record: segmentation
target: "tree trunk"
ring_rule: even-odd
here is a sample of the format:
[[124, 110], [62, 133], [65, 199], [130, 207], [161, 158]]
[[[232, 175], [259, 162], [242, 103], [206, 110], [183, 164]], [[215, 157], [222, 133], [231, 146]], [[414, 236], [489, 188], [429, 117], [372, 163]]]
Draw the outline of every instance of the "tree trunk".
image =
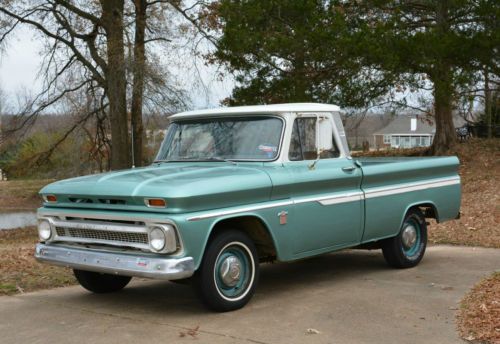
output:
[[109, 102], [109, 117], [111, 124], [111, 169], [122, 169], [131, 167], [131, 153], [128, 126], [126, 95], [126, 75], [124, 53], [124, 31], [123, 20], [124, 0], [100, 0], [102, 8], [102, 20], [103, 26], [106, 32], [107, 44], [107, 50], [106, 89]]
[[453, 121], [452, 111], [452, 107], [454, 91], [451, 78], [451, 71], [450, 67], [446, 66], [439, 69], [432, 79], [434, 86], [434, 109], [436, 126], [436, 130], [431, 149], [431, 153], [434, 155], [439, 155], [446, 154], [456, 143], [456, 132]]
[[144, 84], [145, 62], [145, 36], [146, 20], [147, 0], [134, 0], [135, 10], [135, 27], [134, 50], [133, 81], [131, 116], [131, 121], [133, 137], [133, 162], [135, 166], [142, 166], [144, 163], [143, 148], [143, 124], [142, 115]]
[[[440, 155], [445, 154], [456, 144], [456, 133], [453, 122], [452, 107], [454, 96], [453, 76], [451, 67], [447, 61], [442, 58], [436, 62], [434, 67], [430, 74], [431, 79], [434, 85], [434, 109], [436, 126], [436, 130], [431, 149], [432, 155]], [[436, 8], [436, 14], [437, 30], [438, 34], [445, 36], [450, 29], [449, 22], [449, 5], [447, 0], [437, 1]]]
[[484, 70], [485, 86], [484, 84], [485, 90], [484, 89], [485, 101], [485, 113], [487, 129], [487, 136], [488, 138], [492, 138], [492, 102], [491, 91], [489, 83], [489, 73], [487, 65]]

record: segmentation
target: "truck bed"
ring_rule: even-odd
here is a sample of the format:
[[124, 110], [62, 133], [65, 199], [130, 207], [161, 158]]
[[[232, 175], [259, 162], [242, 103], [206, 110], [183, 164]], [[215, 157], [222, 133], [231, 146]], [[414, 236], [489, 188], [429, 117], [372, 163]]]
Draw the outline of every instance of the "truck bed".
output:
[[396, 234], [402, 221], [402, 217], [411, 206], [424, 204], [435, 210], [437, 221], [443, 221], [456, 218], [460, 208], [461, 191], [458, 170], [459, 160], [455, 157], [391, 157], [371, 158], [356, 159], [361, 163], [363, 176], [361, 184], [361, 188], [365, 196], [365, 227], [362, 241], [367, 242], [379, 238]]

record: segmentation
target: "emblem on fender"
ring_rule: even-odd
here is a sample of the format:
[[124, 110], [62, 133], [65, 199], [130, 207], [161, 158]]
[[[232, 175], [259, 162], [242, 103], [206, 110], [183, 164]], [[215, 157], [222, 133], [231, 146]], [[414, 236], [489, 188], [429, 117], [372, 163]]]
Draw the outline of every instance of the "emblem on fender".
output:
[[280, 225], [285, 225], [287, 222], [287, 218], [288, 212], [286, 211], [282, 211], [278, 213], [279, 221]]

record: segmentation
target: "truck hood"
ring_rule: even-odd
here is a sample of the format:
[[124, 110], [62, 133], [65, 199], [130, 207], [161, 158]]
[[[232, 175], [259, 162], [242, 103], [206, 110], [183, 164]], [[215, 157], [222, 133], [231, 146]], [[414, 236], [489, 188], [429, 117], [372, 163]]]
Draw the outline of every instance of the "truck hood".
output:
[[[43, 195], [52, 194], [57, 196], [57, 203], [43, 203], [47, 207], [61, 207], [107, 209], [113, 209], [177, 213], [198, 211], [247, 204], [269, 200], [271, 192], [272, 184], [268, 174], [262, 170], [262, 166], [254, 165], [227, 165], [223, 162], [207, 163], [196, 163], [165, 163], [146, 167], [75, 178], [59, 181], [48, 185], [39, 192]], [[168, 206], [164, 209], [145, 207], [144, 198], [161, 198], [166, 200]]]

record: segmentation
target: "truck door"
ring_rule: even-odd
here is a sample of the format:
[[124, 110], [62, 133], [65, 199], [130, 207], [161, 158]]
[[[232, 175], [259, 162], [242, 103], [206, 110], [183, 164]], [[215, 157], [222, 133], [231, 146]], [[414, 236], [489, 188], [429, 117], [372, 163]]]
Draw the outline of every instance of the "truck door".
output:
[[[284, 167], [288, 170], [293, 181], [290, 187], [290, 194], [294, 204], [294, 218], [292, 226], [293, 234], [293, 253], [296, 257], [304, 256], [345, 246], [351, 246], [361, 241], [363, 221], [363, 208], [362, 193], [360, 189], [362, 173], [352, 160], [345, 157], [339, 149], [340, 139], [334, 129], [334, 122], [331, 114], [314, 115], [298, 115], [294, 120], [287, 160]], [[328, 139], [332, 139], [330, 148], [322, 151], [318, 149]], [[326, 126], [320, 121], [328, 121]], [[331, 129], [325, 131], [325, 127]]]

